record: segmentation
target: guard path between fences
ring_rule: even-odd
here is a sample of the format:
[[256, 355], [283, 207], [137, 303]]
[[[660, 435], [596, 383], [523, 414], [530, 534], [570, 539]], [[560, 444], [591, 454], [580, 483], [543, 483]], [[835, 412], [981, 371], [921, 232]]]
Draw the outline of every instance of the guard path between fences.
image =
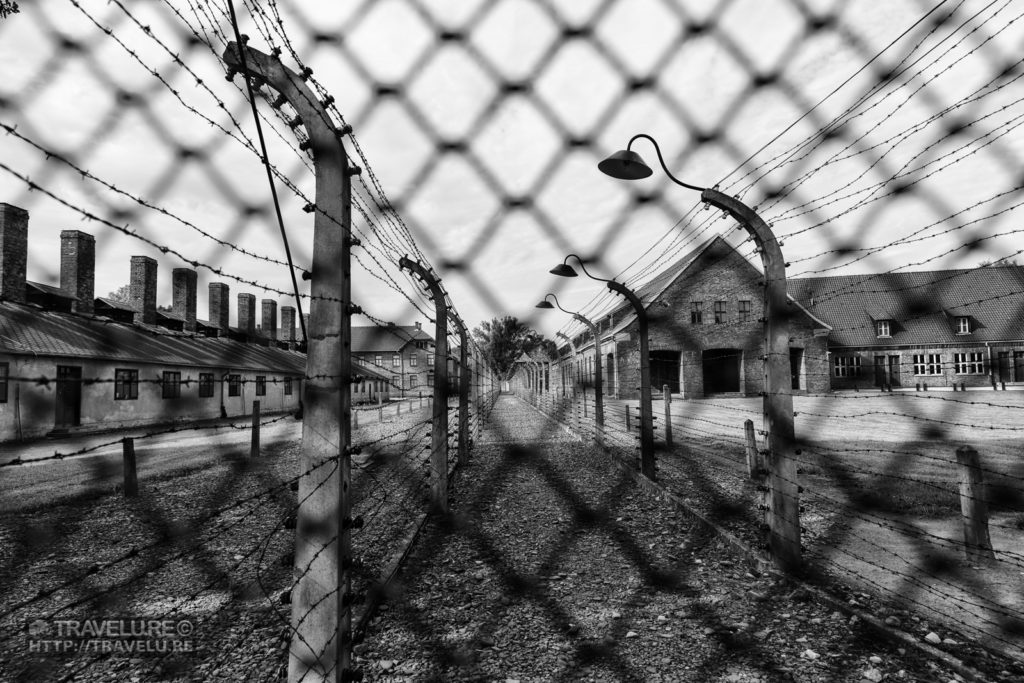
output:
[[367, 680], [608, 681], [879, 681], [885, 674], [898, 680], [955, 680], [951, 671], [887, 640], [879, 640], [858, 621], [815, 601], [812, 595], [773, 576], [762, 575], [692, 520], [642, 490], [602, 450], [580, 441], [518, 397], [500, 396], [476, 447], [451, 496], [451, 517], [432, 521], [424, 531], [387, 600], [355, 651]]

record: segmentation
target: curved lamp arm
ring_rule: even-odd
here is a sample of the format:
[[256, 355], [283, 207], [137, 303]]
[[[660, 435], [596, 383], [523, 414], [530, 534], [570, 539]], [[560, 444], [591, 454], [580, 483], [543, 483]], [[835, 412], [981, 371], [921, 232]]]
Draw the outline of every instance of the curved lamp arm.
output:
[[640, 133], [632, 137], [627, 145], [627, 150], [630, 150], [634, 141], [641, 138], [646, 139], [651, 142], [655, 149], [660, 163], [666, 175], [675, 183], [686, 188], [702, 192], [705, 188], [692, 185], [685, 183], [676, 178], [669, 170], [665, 163], [659, 146], [655, 139], [648, 134]]
[[598, 277], [593, 275], [586, 269], [584, 260], [576, 254], [568, 254], [563, 261], [563, 265], [567, 265], [568, 258], [575, 258], [579, 264], [584, 273], [590, 278], [599, 281], [606, 282], [610, 282], [610, 280], [603, 278]]

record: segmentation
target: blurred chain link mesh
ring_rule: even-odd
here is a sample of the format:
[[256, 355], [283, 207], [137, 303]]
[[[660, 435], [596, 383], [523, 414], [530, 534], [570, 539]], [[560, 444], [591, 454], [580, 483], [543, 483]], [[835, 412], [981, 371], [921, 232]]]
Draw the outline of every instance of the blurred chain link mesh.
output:
[[[718, 188], [757, 208], [782, 243], [792, 278], [853, 272], [888, 273], [1007, 263], [1021, 255], [1016, 210], [1022, 201], [1022, 9], [1015, 2], [827, 2], [823, 0], [575, 0], [571, 2], [386, 0], [344, 3], [239, 0], [240, 29], [258, 50], [277, 50], [330, 106], [333, 123], [354, 128], [344, 143], [363, 172], [354, 187], [354, 229], [362, 242], [353, 265], [353, 298], [365, 312], [357, 325], [432, 318], [432, 305], [418, 282], [396, 266], [404, 254], [435, 268], [468, 324], [535, 302], [551, 288], [537, 280], [566, 253], [579, 253], [599, 272], [638, 288], [713, 234], [722, 234], [755, 264], [759, 257], [736, 225], [702, 209], [696, 196], [673, 185], [661, 174], [632, 186], [599, 176], [595, 163], [640, 131], [660, 139], [668, 168], [685, 181]], [[158, 2], [49, 0], [30, 3], [0, 22], [0, 116], [6, 133], [0, 143], [0, 200], [29, 210], [30, 226], [29, 267], [53, 282], [56, 231], [82, 223], [97, 228], [97, 296], [115, 288], [129, 253], [147, 253], [198, 269], [201, 283], [222, 280], [275, 297], [295, 299], [241, 79], [225, 81], [220, 55], [234, 35], [225, 1], [185, 0]], [[311, 261], [312, 165], [301, 124], [264, 89], [259, 115], [268, 126], [269, 157], [297, 269]], [[395, 482], [366, 473], [369, 498], [421, 510], [422, 470], [401, 462]], [[554, 290], [576, 299], [573, 309], [598, 319], [619, 303], [576, 283]], [[993, 618], [1004, 647], [1018, 650], [1019, 608]], [[380, 436], [399, 452], [422, 435], [414, 425]], [[396, 543], [380, 515], [366, 547]], [[907, 289], [909, 310], [928, 308], [928, 293]], [[710, 482], [736, 476], [710, 462]], [[558, 331], [573, 337], [586, 330], [569, 319]], [[723, 434], [712, 418], [704, 436]]]

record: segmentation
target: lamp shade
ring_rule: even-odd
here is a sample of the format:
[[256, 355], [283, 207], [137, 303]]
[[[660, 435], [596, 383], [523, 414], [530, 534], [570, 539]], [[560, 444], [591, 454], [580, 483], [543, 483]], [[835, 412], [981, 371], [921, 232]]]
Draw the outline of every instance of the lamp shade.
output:
[[563, 277], [577, 277], [576, 271], [570, 266], [564, 263], [563, 263], [548, 271], [552, 274]]
[[554, 308], [552, 304], [546, 300], [543, 300], [537, 303], [535, 307], [541, 309], [552, 309]]
[[598, 167], [600, 171], [614, 178], [626, 180], [633, 180], [645, 178], [652, 175], [652, 169], [646, 165], [640, 155], [630, 150], [621, 150], [614, 153], [599, 163]]

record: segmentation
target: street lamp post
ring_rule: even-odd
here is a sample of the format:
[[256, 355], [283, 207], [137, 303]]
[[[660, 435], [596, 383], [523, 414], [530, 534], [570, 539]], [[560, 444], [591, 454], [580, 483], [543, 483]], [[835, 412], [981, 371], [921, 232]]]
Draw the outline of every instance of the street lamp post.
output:
[[583, 260], [577, 255], [571, 254], [549, 272], [564, 277], [577, 277], [575, 270], [565, 262], [570, 258], [575, 258], [586, 276], [592, 279], [606, 283], [608, 289], [625, 297], [632, 306], [637, 317], [638, 327], [640, 362], [640, 454], [642, 474], [652, 480], [656, 479], [655, 466], [649, 358], [648, 319], [645, 307], [635, 293], [624, 285], [615, 281], [597, 277], [587, 272]]
[[[604, 414], [603, 403], [601, 357], [602, 353], [600, 335], [595, 323], [577, 312], [567, 310], [562, 307], [554, 294], [548, 293], [545, 298], [535, 306], [541, 309], [550, 309], [556, 307], [560, 310], [571, 315], [578, 321], [588, 326], [594, 338], [595, 352], [595, 377], [594, 381], [595, 397], [595, 420], [597, 427], [598, 440], [603, 443]], [[548, 301], [548, 296], [555, 300], [554, 306]]]
[[715, 189], [698, 187], [680, 181], [668, 170], [656, 141], [650, 135], [638, 134], [631, 138], [625, 150], [620, 150], [599, 163], [598, 168], [604, 173], [617, 179], [634, 180], [648, 177], [653, 173], [639, 155], [630, 149], [634, 141], [643, 137], [653, 144], [664, 172], [675, 184], [701, 192], [702, 201], [728, 213], [746, 229], [759, 249], [765, 274], [765, 378], [763, 409], [771, 472], [771, 501], [770, 548], [776, 563], [785, 569], [796, 569], [800, 563], [799, 489], [795, 462], [793, 458], [794, 440], [793, 408], [789, 353], [789, 313], [787, 309], [785, 262], [777, 240], [769, 227], [755, 211], [738, 200]]

